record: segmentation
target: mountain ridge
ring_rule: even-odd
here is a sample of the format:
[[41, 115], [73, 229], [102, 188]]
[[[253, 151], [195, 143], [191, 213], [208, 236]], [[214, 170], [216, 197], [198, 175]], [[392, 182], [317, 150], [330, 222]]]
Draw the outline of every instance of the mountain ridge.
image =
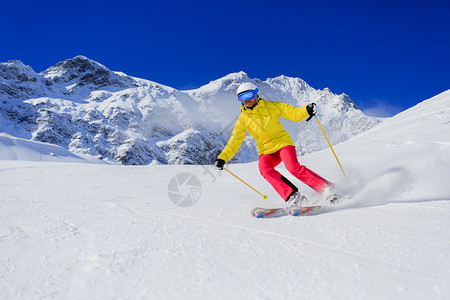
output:
[[[73, 153], [87, 154], [114, 160], [124, 164], [210, 164], [224, 146], [230, 135], [234, 122], [238, 117], [240, 104], [236, 99], [235, 92], [240, 83], [250, 81], [259, 87], [261, 96], [267, 100], [280, 101], [299, 106], [314, 102], [318, 104], [321, 121], [334, 143], [341, 142], [372, 127], [382, 119], [366, 116], [346, 94], [336, 95], [328, 89], [316, 90], [301, 79], [282, 75], [264, 80], [252, 79], [243, 71], [226, 75], [197, 89], [183, 91], [149, 80], [130, 76], [121, 72], [111, 71], [107, 67], [84, 56], [78, 56], [61, 62], [39, 73], [17, 60], [0, 64], [0, 116], [4, 121], [0, 130], [9, 134], [66, 147]], [[282, 120], [283, 125], [293, 138], [299, 154], [309, 153], [328, 147], [318, 127], [305, 122], [296, 123]], [[231, 162], [245, 162], [258, 160], [255, 142], [247, 136], [242, 148]], [[19, 127], [13, 131], [10, 127]]]

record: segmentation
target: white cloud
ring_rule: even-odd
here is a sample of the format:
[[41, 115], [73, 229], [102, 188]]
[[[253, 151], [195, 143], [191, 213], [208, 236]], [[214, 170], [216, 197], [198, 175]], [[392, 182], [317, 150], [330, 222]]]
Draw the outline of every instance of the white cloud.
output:
[[403, 106], [393, 103], [378, 99], [374, 99], [369, 101], [364, 105], [362, 105], [362, 111], [367, 115], [377, 117], [391, 117], [401, 112], [405, 109]]

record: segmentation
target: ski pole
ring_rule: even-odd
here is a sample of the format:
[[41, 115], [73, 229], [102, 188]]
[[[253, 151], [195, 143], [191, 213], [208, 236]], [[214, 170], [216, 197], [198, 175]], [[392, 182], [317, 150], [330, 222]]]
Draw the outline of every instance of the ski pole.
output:
[[246, 185], [252, 189], [256, 192], [264, 198], [262, 199], [267, 199], [267, 195], [264, 195], [248, 184], [240, 178], [227, 169], [226, 168], [222, 168], [226, 171], [232, 175]]
[[314, 115], [327, 141], [337, 161], [346, 179], [348, 180], [348, 178], [338, 158], [329, 140], [326, 135], [324, 130], [319, 120], [316, 115]]

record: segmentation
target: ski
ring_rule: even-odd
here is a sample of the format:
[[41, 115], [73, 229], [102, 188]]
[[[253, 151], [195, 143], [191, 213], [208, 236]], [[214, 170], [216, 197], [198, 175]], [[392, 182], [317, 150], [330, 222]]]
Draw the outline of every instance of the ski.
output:
[[292, 216], [309, 215], [314, 215], [319, 213], [322, 207], [323, 206], [307, 206], [303, 207], [294, 207], [290, 208], [288, 213]]
[[253, 217], [258, 218], [273, 218], [288, 215], [287, 208], [265, 208], [257, 207], [253, 209], [251, 213]]
[[274, 218], [288, 215], [293, 216], [299, 216], [314, 215], [319, 213], [322, 207], [323, 206], [303, 206], [305, 207], [279, 208], [263, 208], [259, 207], [255, 208], [251, 211], [252, 216], [256, 218]]

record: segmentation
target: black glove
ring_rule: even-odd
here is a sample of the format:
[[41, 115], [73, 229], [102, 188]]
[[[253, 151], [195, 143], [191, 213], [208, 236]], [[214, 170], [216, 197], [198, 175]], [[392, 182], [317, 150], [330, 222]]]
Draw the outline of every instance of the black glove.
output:
[[306, 108], [307, 110], [307, 111], [310, 116], [306, 121], [309, 121], [317, 112], [317, 105], [314, 103], [309, 104]]
[[223, 159], [217, 159], [214, 164], [215, 167], [220, 170], [223, 170], [225, 162]]

